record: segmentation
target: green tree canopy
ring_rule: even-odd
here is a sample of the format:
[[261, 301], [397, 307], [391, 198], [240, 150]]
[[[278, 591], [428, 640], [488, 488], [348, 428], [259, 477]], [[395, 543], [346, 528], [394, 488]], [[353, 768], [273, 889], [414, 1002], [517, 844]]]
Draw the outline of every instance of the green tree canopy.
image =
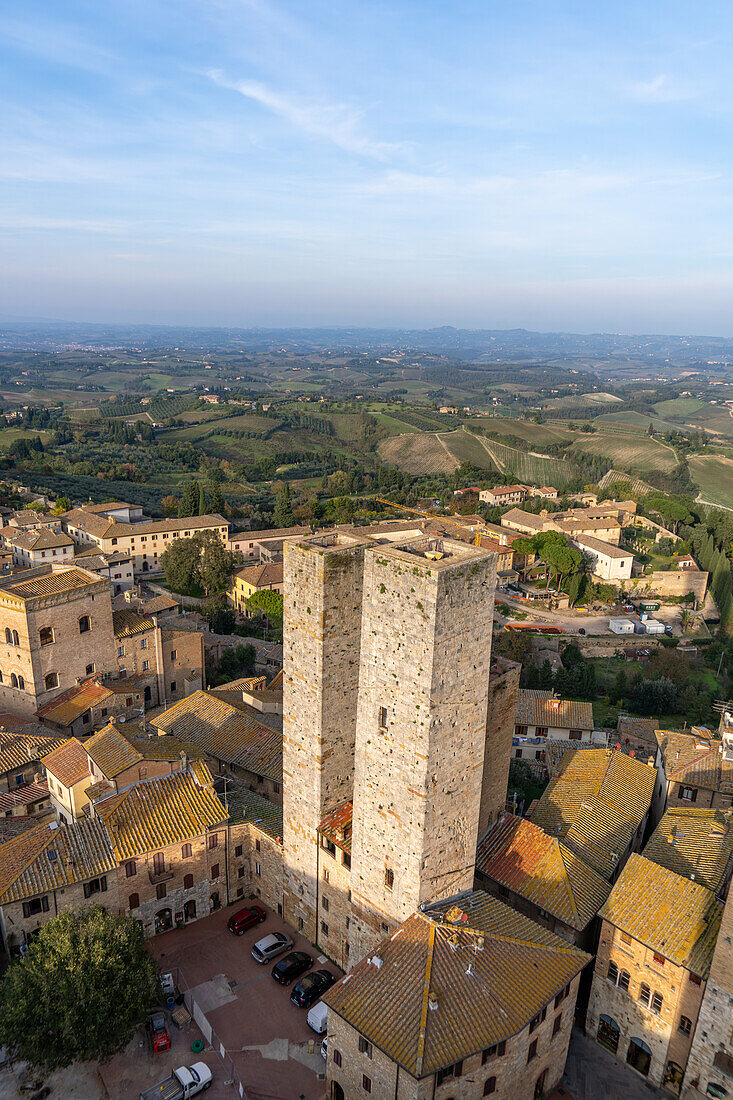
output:
[[123, 1048], [132, 1038], [135, 1028], [160, 996], [155, 964], [145, 948], [142, 927], [126, 916], [112, 916], [99, 907], [81, 912], [68, 911], [46, 924], [32, 942], [25, 958], [13, 963], [0, 984], [0, 1041], [20, 1058], [47, 1071], [78, 1061], [105, 1060]]
[[199, 572], [200, 583], [207, 595], [211, 595], [222, 592], [228, 585], [233, 568], [233, 561], [231, 553], [227, 550], [218, 535], [211, 533], [206, 533], [198, 538], [200, 549]]
[[289, 482], [284, 482], [278, 495], [272, 519], [273, 524], [275, 528], [286, 528], [294, 524], [294, 518], [291, 501]]
[[264, 613], [267, 617], [276, 621], [281, 621], [283, 617], [283, 596], [271, 590], [263, 590], [254, 593], [246, 599], [246, 609], [251, 612], [260, 611]]
[[169, 586], [173, 591], [184, 594], [193, 594], [200, 584], [199, 569], [201, 549], [196, 537], [188, 539], [179, 538], [172, 541], [168, 547], [161, 555], [159, 560]]

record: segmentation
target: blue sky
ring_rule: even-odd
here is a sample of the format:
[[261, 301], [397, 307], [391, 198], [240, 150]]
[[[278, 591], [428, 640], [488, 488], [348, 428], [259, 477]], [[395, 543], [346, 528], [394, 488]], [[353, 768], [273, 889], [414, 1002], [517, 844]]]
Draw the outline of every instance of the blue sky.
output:
[[239, 325], [441, 325], [733, 335], [733, 140], [733, 12], [726, 2], [513, 0], [452, 1], [382, 0], [27, 0], [0, 13], [0, 315], [82, 320]]

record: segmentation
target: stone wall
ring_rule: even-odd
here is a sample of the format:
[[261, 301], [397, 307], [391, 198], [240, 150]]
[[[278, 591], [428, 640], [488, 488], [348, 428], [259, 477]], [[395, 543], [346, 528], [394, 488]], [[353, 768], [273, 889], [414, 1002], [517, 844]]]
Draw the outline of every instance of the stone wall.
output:
[[349, 863], [344, 861], [345, 853], [337, 846], [333, 854], [322, 845], [318, 851], [317, 930], [317, 946], [343, 970], [348, 970], [350, 949], [349, 936], [351, 912], [351, 873]]
[[502, 658], [497, 658], [490, 672], [488, 697], [485, 750], [478, 833], [480, 839], [488, 829], [505, 812], [509, 767], [514, 729], [521, 665]]
[[656, 571], [627, 581], [626, 586], [633, 597], [642, 597], [646, 595], [662, 597], [681, 597], [691, 593], [699, 605], [704, 599], [709, 575], [706, 571], [686, 570]]
[[733, 1066], [733, 1034], [731, 1024], [731, 1014], [733, 1006], [733, 891], [728, 896], [708, 979], [690, 1052], [683, 1095], [685, 1099], [700, 1095], [708, 1095], [707, 1086], [711, 1083], [723, 1090], [731, 1091], [731, 1072], [724, 1072], [724, 1065]]
[[80, 911], [100, 904], [111, 913], [117, 913], [119, 909], [119, 897], [116, 871], [112, 870], [105, 875], [107, 889], [86, 898], [83, 883], [75, 883], [69, 886], [37, 895], [48, 899], [48, 911], [27, 917], [23, 916], [23, 901], [5, 903], [0, 910], [0, 926], [6, 951], [16, 951], [27, 935], [34, 933], [44, 925], [66, 910]]
[[315, 943], [317, 935], [318, 826], [324, 815], [345, 800], [352, 799], [361, 624], [364, 541], [338, 535], [284, 543], [284, 623], [283, 764], [284, 918]]
[[255, 895], [274, 911], [282, 915], [283, 855], [282, 844], [250, 822], [244, 822], [231, 828], [229, 846], [229, 881], [230, 901], [234, 902]]
[[443, 540], [447, 556], [436, 562], [402, 548], [375, 547], [365, 552], [361, 663], [357, 728], [351, 882], [354, 906], [351, 928], [351, 963], [357, 962], [424, 901], [431, 901], [472, 888], [484, 767], [496, 556]]

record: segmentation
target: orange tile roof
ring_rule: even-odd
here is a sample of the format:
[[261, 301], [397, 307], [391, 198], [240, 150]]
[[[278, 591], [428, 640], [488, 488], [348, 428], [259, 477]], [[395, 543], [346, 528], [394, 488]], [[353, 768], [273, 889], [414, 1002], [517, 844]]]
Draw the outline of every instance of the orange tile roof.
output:
[[130, 608], [124, 608], [113, 612], [113, 630], [116, 637], [124, 638], [155, 629], [155, 623], [141, 614], [137, 610]]
[[318, 827], [319, 832], [343, 851], [350, 853], [351, 849], [353, 810], [353, 802], [349, 800], [343, 802], [323, 818]]
[[152, 724], [165, 733], [194, 745], [211, 756], [278, 782], [282, 782], [282, 733], [271, 728], [210, 692], [196, 691], [151, 720]]
[[520, 688], [517, 702], [516, 723], [520, 725], [552, 728], [564, 728], [592, 730], [594, 725], [592, 702], [557, 699], [549, 697], [539, 698]]
[[702, 978], [707, 978], [721, 921], [723, 908], [711, 890], [633, 852], [599, 914], [602, 918], [670, 961], [689, 970]]
[[143, 759], [142, 754], [138, 752], [114, 725], [110, 724], [86, 741], [84, 745], [85, 750], [94, 763], [107, 779], [111, 779]]
[[481, 838], [478, 848], [476, 870], [482, 874], [531, 902], [576, 930], [584, 930], [609, 896], [611, 886], [598, 874], [556, 838], [549, 836], [530, 821], [507, 814]]
[[73, 566], [57, 568], [50, 566], [40, 566], [20, 573], [16, 577], [0, 582], [0, 593], [23, 599], [63, 594], [80, 589], [105, 583], [103, 579], [82, 569]]
[[42, 758], [42, 764], [63, 786], [70, 788], [90, 776], [87, 753], [81, 741], [74, 737], [68, 740]]
[[661, 730], [657, 730], [655, 736], [663, 758], [666, 777], [670, 780], [709, 790], [733, 793], [733, 763], [725, 760], [722, 751], [722, 741], [682, 732]]
[[73, 883], [87, 880], [115, 870], [116, 866], [107, 834], [102, 824], [93, 818], [66, 825], [41, 825], [0, 845], [0, 904], [35, 896], [54, 889], [62, 889]]
[[[484, 892], [476, 891], [425, 909], [409, 918], [369, 958], [365, 958], [323, 997], [327, 1006], [417, 1079], [429, 1077], [439, 1069], [519, 1033], [583, 968], [591, 957]], [[533, 980], [518, 980], [518, 975], [531, 975]], [[428, 1007], [431, 997], [436, 999], [436, 1008]], [[372, 963], [375, 956], [382, 962], [378, 967]]]
[[656, 779], [656, 770], [621, 752], [603, 749], [584, 749], [565, 751], [558, 770], [532, 810], [531, 819], [547, 833], [562, 839], [565, 845], [606, 879], [612, 877], [620, 859], [627, 850], [650, 807]]
[[7, 732], [0, 729], [0, 775], [13, 769], [23, 767], [31, 762], [40, 760], [43, 755], [64, 744], [66, 739], [53, 736], [33, 735], [20, 732]]
[[678, 874], [700, 883], [716, 893], [723, 889], [730, 876], [731, 864], [733, 860], [733, 820], [720, 809], [688, 807], [672, 807], [667, 810], [643, 851], [645, 857]]
[[68, 690], [40, 708], [36, 713], [40, 717], [51, 721], [60, 726], [68, 726], [93, 706], [97, 705], [112, 697], [112, 692], [95, 680], [91, 680]]
[[202, 835], [211, 827], [224, 822], [228, 815], [213, 789], [213, 781], [207, 769], [199, 763], [198, 774], [201, 780], [208, 779], [209, 786], [197, 782], [189, 772], [177, 772], [172, 775], [135, 784], [122, 792], [96, 803], [95, 814], [105, 823], [117, 861], [121, 861]]

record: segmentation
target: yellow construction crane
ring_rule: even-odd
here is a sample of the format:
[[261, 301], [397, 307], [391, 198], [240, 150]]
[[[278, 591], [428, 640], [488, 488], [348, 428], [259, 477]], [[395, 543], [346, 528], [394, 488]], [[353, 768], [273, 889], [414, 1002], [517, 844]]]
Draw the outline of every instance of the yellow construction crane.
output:
[[[375, 497], [377, 502], [391, 507], [397, 509], [429, 519], [441, 522], [449, 526], [460, 527], [465, 531], [465, 525], [448, 517], [438, 516], [424, 510], [418, 509], [394, 502], [385, 498]], [[474, 545], [480, 547], [481, 543], [482, 535], [481, 531], [477, 530], [475, 534]]]

